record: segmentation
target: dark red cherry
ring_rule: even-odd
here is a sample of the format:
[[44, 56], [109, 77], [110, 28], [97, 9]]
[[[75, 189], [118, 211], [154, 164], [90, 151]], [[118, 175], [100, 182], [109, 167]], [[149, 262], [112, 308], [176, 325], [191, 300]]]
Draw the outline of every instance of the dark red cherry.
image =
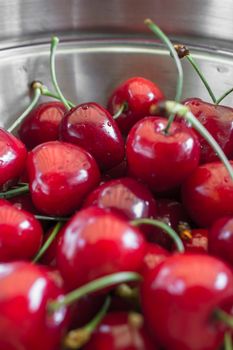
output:
[[155, 217], [156, 213], [156, 202], [152, 195], [144, 185], [139, 183], [135, 180], [130, 178], [123, 178], [109, 181], [101, 185], [92, 192], [87, 198], [84, 203], [84, 207], [95, 206], [102, 208], [116, 209], [124, 214], [130, 220], [142, 218], [146, 218]]
[[[29, 263], [20, 262], [16, 263], [0, 264], [0, 271], [0, 348], [10, 350], [40, 350], [43, 346], [43, 350], [57, 350], [62, 336], [67, 324], [67, 307], [61, 307], [58, 311], [51, 313], [48, 312], [48, 302], [63, 295], [63, 291], [52, 274], [45, 269]], [[44, 341], [42, 345], [40, 340], [43, 336]]]
[[180, 236], [184, 245], [185, 249], [186, 252], [201, 253], [207, 253], [208, 251], [208, 245], [209, 235], [208, 230], [204, 229], [194, 229], [190, 230], [186, 229], [181, 232], [180, 231]]
[[24, 169], [27, 155], [26, 149], [22, 142], [13, 135], [9, 133], [4, 129], [0, 128], [0, 187], [4, 186], [5, 188], [10, 183], [16, 179], [20, 177]]
[[[53, 240], [48, 248], [44, 253], [40, 259], [40, 263], [44, 265], [49, 266], [55, 268], [57, 267], [56, 256], [57, 247], [60, 243], [62, 235], [63, 235], [64, 227], [57, 233], [57, 234], [55, 238]], [[43, 238], [44, 243], [48, 240], [53, 232], [54, 228], [55, 227], [50, 227], [52, 228], [49, 228], [44, 236], [44, 240]]]
[[215, 319], [214, 314], [215, 310], [222, 307], [226, 303], [233, 302], [233, 276], [230, 268], [221, 261], [213, 257], [203, 254], [179, 254], [169, 257], [144, 276], [144, 280], [142, 286], [142, 303], [145, 320], [151, 333], [163, 348], [177, 350], [217, 350], [223, 342], [224, 332], [224, 328], [220, 322]]
[[[230, 215], [233, 215], [233, 182], [228, 173], [224, 165], [220, 162], [213, 162], [198, 167], [189, 177], [184, 183], [182, 187], [182, 195], [183, 203], [189, 215], [198, 226], [203, 227], [208, 227], [214, 223], [219, 218]], [[233, 162], [231, 162], [232, 166]]]
[[142, 266], [140, 271], [143, 276], [151, 270], [152, 270], [159, 264], [163, 261], [169, 256], [170, 256], [170, 252], [163, 248], [159, 245], [152, 243], [147, 243], [145, 251], [145, 253]]
[[98, 104], [93, 102], [92, 102], [79, 105], [67, 112], [61, 123], [60, 132], [60, 137], [62, 141], [64, 141], [76, 144], [90, 152], [97, 162], [101, 169], [110, 169], [123, 161], [124, 157], [124, 142], [119, 129], [115, 121], [109, 113], [108, 111]]
[[163, 93], [158, 86], [149, 80], [145, 79], [141, 77], [134, 77], [127, 80], [117, 87], [113, 92], [108, 102], [108, 109], [111, 115], [115, 115], [119, 110], [125, 103], [125, 109], [121, 114], [116, 120], [119, 127], [123, 134], [127, 135], [132, 126], [139, 120], [146, 116], [151, 115], [152, 111], [157, 104], [164, 99]]
[[209, 246], [208, 244], [209, 252], [210, 254], [220, 258], [225, 261], [231, 265], [233, 265], [233, 218], [231, 217], [224, 217], [226, 218], [222, 218], [215, 221], [209, 230]]
[[136, 178], [141, 180], [147, 184], [154, 192], [163, 192], [181, 185], [190, 173], [197, 167], [199, 162], [200, 148], [199, 142], [196, 135], [191, 129], [180, 123], [173, 122], [167, 135], [164, 131], [167, 124], [167, 119], [156, 117], [147, 117], [137, 123], [131, 130], [128, 137], [126, 147], [126, 153], [127, 157], [129, 174]]
[[30, 152], [28, 156], [27, 165], [30, 182], [30, 190], [33, 202], [38, 210], [48, 215], [68, 215], [74, 212], [81, 204], [84, 198], [100, 181], [100, 174], [96, 163], [92, 156], [86, 151], [78, 146], [58, 141], [51, 141], [38, 146]]
[[130, 314], [123, 312], [112, 312], [105, 316], [105, 317], [99, 326], [93, 334], [91, 339], [88, 344], [84, 348], [84, 350], [150, 350], [156, 350], [157, 348], [155, 344], [151, 340], [148, 334], [146, 328], [142, 325], [139, 324], [135, 325], [131, 318]]
[[74, 289], [92, 280], [112, 273], [126, 271], [137, 271], [140, 267], [144, 254], [145, 242], [142, 234], [137, 228], [132, 226], [120, 216], [108, 210], [96, 207], [89, 207], [75, 214], [71, 220], [66, 225], [63, 236], [57, 248], [57, 265], [68, 289]]
[[38, 211], [35, 207], [32, 201], [31, 196], [30, 194], [22, 194], [24, 195], [19, 195], [9, 199], [9, 202], [13, 204], [16, 208], [25, 210], [34, 214], [38, 214]]
[[[189, 107], [194, 115], [210, 133], [215, 139], [229, 159], [233, 159], [233, 108], [208, 103], [197, 98], [192, 98], [185, 101], [184, 104]], [[202, 136], [198, 135], [200, 141], [201, 149], [201, 162], [206, 163], [218, 160], [216, 153]]]
[[15, 207], [10, 203], [4, 200], [0, 200], [0, 262], [4, 262], [20, 260], [29, 260], [33, 258], [36, 254], [40, 248], [42, 241], [43, 232], [40, 224], [31, 213], [19, 209]]
[[24, 120], [19, 129], [18, 132], [19, 137], [29, 150], [40, 144], [45, 142], [50, 141], [58, 140], [59, 136], [59, 126], [62, 119], [66, 110], [66, 109], [63, 103], [59, 102], [51, 101], [53, 102], [46, 102], [40, 104], [32, 110]]

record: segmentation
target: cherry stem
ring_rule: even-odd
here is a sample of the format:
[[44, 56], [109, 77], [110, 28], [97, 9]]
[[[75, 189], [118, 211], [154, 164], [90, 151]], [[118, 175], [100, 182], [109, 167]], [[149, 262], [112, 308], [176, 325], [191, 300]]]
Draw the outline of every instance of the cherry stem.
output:
[[26, 185], [25, 185], [15, 188], [9, 190], [4, 192], [0, 192], [0, 198], [3, 199], [9, 199], [17, 196], [20, 195], [29, 193], [29, 187], [27, 183]]
[[116, 119], [127, 109], [128, 105], [127, 102], [125, 102], [121, 104], [118, 111], [112, 116], [114, 118], [112, 119]]
[[233, 317], [223, 310], [221, 309], [217, 309], [214, 311], [214, 315], [215, 319], [216, 319], [220, 321], [230, 328], [231, 329], [233, 329]]
[[185, 118], [191, 124], [194, 129], [198, 131], [200, 135], [204, 137], [205, 139], [210, 145], [214, 151], [215, 151], [219, 158], [225, 166], [232, 180], [233, 180], [233, 170], [231, 165], [229, 161], [221, 148], [216, 141], [208, 131], [197, 119], [192, 113], [188, 107], [178, 103], [174, 101], [167, 101], [163, 104], [167, 112], [176, 114], [181, 117]]
[[183, 243], [178, 234], [169, 226], [165, 223], [161, 221], [153, 219], [150, 219], [145, 218], [141, 219], [137, 219], [130, 221], [131, 225], [135, 226], [139, 226], [144, 224], [154, 226], [161, 229], [172, 238], [179, 252], [182, 253], [185, 251]]
[[7, 130], [7, 131], [11, 133], [16, 129], [18, 128], [18, 127], [29, 113], [31, 112], [34, 107], [35, 107], [39, 100], [41, 95], [41, 93], [40, 89], [36, 88], [34, 91], [34, 95], [32, 99], [32, 100], [29, 105], [26, 109]]
[[49, 311], [54, 312], [56, 311], [65, 305], [67, 306], [70, 305], [86, 295], [112, 286], [117, 284], [132, 282], [141, 282], [141, 277], [138, 273], [132, 272], [119, 272], [121, 273], [116, 273], [108, 275], [90, 282], [75, 290], [69, 293], [62, 299], [57, 301], [53, 301], [49, 302], [48, 307]]
[[232, 337], [232, 336], [231, 332], [226, 332], [224, 336], [224, 350], [233, 350]]
[[[172, 57], [174, 58], [176, 65], [178, 73], [178, 77], [177, 81], [176, 92], [175, 101], [178, 102], [181, 100], [183, 88], [183, 79], [184, 81], [183, 74], [183, 70], [181, 62], [178, 56], [177, 52], [169, 38], [166, 35], [154, 22], [149, 19], [146, 19], [144, 23], [150, 28], [153, 32], [168, 48]], [[168, 131], [171, 125], [174, 120], [175, 116], [172, 112], [169, 118], [167, 125], [165, 129], [165, 133], [168, 133]]]
[[56, 237], [61, 228], [63, 224], [60, 222], [58, 222], [53, 229], [50, 235], [44, 244], [36, 255], [32, 262], [33, 263], [35, 263], [39, 261], [40, 259], [44, 254], [50, 246]]
[[56, 76], [55, 65], [55, 60], [56, 50], [59, 42], [59, 38], [55, 36], [51, 38], [50, 55], [50, 66], [51, 74], [53, 85], [60, 99], [68, 110], [70, 110], [70, 106], [68, 102], [62, 93], [62, 92], [59, 87]]
[[57, 221], [55, 222], [60, 221], [65, 222], [69, 220], [71, 218], [63, 217], [54, 217], [42, 215], [36, 214], [34, 215], [36, 219], [43, 221]]
[[217, 99], [215, 103], [216, 105], [220, 104], [221, 101], [231, 93], [233, 92], [233, 88], [231, 88], [225, 92], [221, 97]]

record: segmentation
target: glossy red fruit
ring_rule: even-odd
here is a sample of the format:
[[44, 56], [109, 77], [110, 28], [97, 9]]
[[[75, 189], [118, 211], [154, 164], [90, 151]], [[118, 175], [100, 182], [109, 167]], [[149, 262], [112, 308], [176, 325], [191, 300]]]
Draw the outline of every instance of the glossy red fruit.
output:
[[130, 320], [130, 315], [124, 312], [113, 312], [105, 316], [105, 317], [98, 328], [97, 328], [88, 344], [84, 348], [84, 350], [150, 350], [156, 350], [157, 348], [155, 344], [151, 340], [144, 326], [134, 325]]
[[145, 253], [142, 266], [140, 272], [143, 276], [151, 270], [152, 270], [169, 256], [170, 256], [170, 252], [163, 248], [159, 245], [151, 243], [147, 243], [145, 251]]
[[127, 157], [129, 174], [136, 178], [141, 180], [147, 184], [153, 192], [163, 192], [181, 185], [184, 180], [195, 170], [199, 163], [200, 147], [197, 137], [191, 129], [180, 123], [173, 122], [169, 130], [169, 134], [165, 134], [164, 130], [167, 124], [167, 119], [156, 117], [147, 117], [137, 123], [131, 130], [128, 137], [126, 147], [126, 153]]
[[17, 196], [9, 199], [9, 202], [13, 204], [16, 208], [25, 210], [34, 214], [38, 214], [38, 210], [35, 207], [32, 201], [30, 194], [25, 194]]
[[208, 247], [209, 235], [208, 230], [204, 229], [194, 229], [190, 230], [185, 230], [180, 233], [181, 238], [186, 252], [199, 253], [207, 253], [208, 251]]
[[[198, 226], [202, 227], [208, 227], [214, 223], [219, 218], [233, 215], [233, 183], [224, 165], [220, 162], [213, 162], [198, 167], [189, 177], [184, 183], [182, 187], [182, 197], [183, 203], [189, 215]], [[231, 162], [232, 166], [233, 162]]]
[[208, 244], [209, 252], [210, 254], [220, 258], [225, 261], [231, 265], [233, 265], [233, 218], [231, 217], [227, 217], [216, 220], [209, 230], [209, 246]]
[[57, 265], [68, 289], [74, 289], [94, 279], [113, 273], [125, 271], [137, 271], [140, 267], [144, 254], [145, 242], [142, 234], [137, 228], [132, 226], [120, 216], [105, 209], [94, 207], [90, 207], [79, 212], [68, 222], [65, 228], [63, 236], [57, 250]]
[[148, 274], [145, 276], [142, 288], [142, 302], [145, 319], [152, 335], [158, 340], [160, 345], [166, 349], [181, 350], [215, 350], [219, 348], [223, 341], [224, 331], [222, 325], [214, 317], [214, 311], [226, 303], [233, 302], [233, 276], [230, 268], [221, 261], [213, 257], [202, 254], [184, 254], [169, 257]]
[[70, 110], [65, 116], [61, 122], [60, 133], [60, 140], [76, 144], [90, 152], [102, 170], [110, 169], [123, 161], [124, 157], [124, 142], [119, 129], [115, 121], [106, 109], [94, 102], [82, 104]]
[[109, 112], [113, 115], [117, 113], [123, 104], [126, 104], [126, 107], [122, 114], [116, 119], [118, 125], [123, 134], [127, 135], [132, 126], [139, 120], [146, 116], [151, 115], [152, 111], [157, 105], [160, 101], [164, 100], [164, 95], [158, 86], [149, 80], [145, 79], [141, 77], [134, 77], [127, 80], [117, 87], [113, 92], [108, 102], [108, 107]]
[[142, 218], [146, 218], [155, 217], [156, 213], [156, 202], [152, 195], [144, 185], [139, 183], [135, 180], [130, 178], [122, 178], [110, 181], [109, 181], [101, 185], [97, 188], [91, 193], [89, 195], [85, 201], [83, 207], [96, 206], [102, 208], [116, 209], [121, 212], [130, 220]]
[[[0, 348], [10, 350], [41, 350], [41, 346], [45, 350], [57, 350], [67, 322], [67, 307], [62, 307], [56, 312], [48, 314], [48, 302], [58, 298], [63, 295], [63, 291], [51, 274], [45, 269], [38, 266], [23, 262], [21, 263], [16, 263], [0, 264], [0, 271]], [[40, 340], [42, 336], [44, 340], [42, 346]]]
[[[210, 133], [215, 139], [229, 159], [233, 159], [233, 108], [217, 105], [205, 102], [198, 98], [190, 98], [183, 103], [189, 107], [192, 112], [195, 116]], [[215, 152], [202, 136], [198, 135], [201, 146], [201, 162], [206, 163], [218, 160], [218, 158]]]
[[59, 136], [59, 126], [62, 119], [66, 110], [66, 108], [63, 103], [59, 102], [51, 101], [53, 102], [46, 102], [40, 104], [32, 110], [24, 120], [21, 125], [18, 132], [19, 137], [29, 150], [40, 144], [46, 142], [51, 141], [58, 140]]
[[4, 200], [0, 200], [0, 262], [6, 262], [20, 260], [29, 260], [33, 258], [36, 254], [40, 248], [42, 241], [43, 233], [42, 228], [39, 222], [34, 217], [31, 213], [19, 209], [15, 207], [10, 203]]
[[0, 188], [4, 186], [5, 187], [20, 176], [24, 170], [27, 154], [26, 149], [22, 142], [13, 135], [9, 133], [4, 129], [0, 128]]
[[28, 156], [27, 165], [30, 182], [30, 190], [33, 202], [37, 209], [42, 212], [49, 215], [68, 215], [74, 212], [81, 204], [84, 198], [100, 181], [100, 174], [96, 163], [92, 156], [83, 149], [75, 145], [70, 144], [57, 141], [51, 141], [38, 146], [30, 152]]

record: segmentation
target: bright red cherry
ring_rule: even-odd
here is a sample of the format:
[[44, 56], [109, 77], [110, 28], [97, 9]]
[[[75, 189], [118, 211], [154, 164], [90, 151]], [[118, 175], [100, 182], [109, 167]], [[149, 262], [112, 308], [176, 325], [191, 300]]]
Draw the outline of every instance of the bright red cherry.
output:
[[84, 207], [93, 206], [97, 206], [101, 208], [105, 208], [116, 209], [126, 215], [129, 220], [134, 220], [134, 219], [155, 217], [156, 213], [156, 202], [152, 195], [144, 185], [139, 183], [135, 180], [130, 178], [123, 178], [109, 181], [101, 185], [92, 192], [87, 198], [84, 203]]
[[10, 203], [4, 200], [0, 200], [0, 262], [4, 262], [20, 260], [29, 260], [33, 258], [36, 254], [40, 248], [42, 241], [43, 233], [42, 228], [40, 224], [31, 213], [19, 209], [15, 207]]
[[181, 232], [180, 231], [180, 236], [184, 245], [185, 249], [186, 252], [199, 253], [207, 253], [208, 251], [208, 245], [209, 235], [208, 230], [204, 229], [196, 229], [188, 230], [190, 229], [186, 229]]
[[220, 322], [215, 319], [214, 314], [215, 310], [222, 307], [225, 303], [233, 302], [233, 276], [229, 267], [221, 261], [213, 257], [203, 254], [187, 254], [179, 255], [177, 254], [166, 259], [155, 268], [145, 275], [142, 287], [142, 302], [145, 319], [151, 333], [163, 348], [167, 349], [182, 350], [214, 350], [218, 349], [223, 341], [224, 332], [224, 328]]
[[173, 122], [167, 134], [164, 131], [167, 125], [167, 119], [156, 117], [147, 117], [137, 123], [131, 130], [128, 136], [126, 147], [126, 151], [128, 164], [129, 173], [134, 177], [143, 181], [150, 187], [152, 191], [161, 192], [174, 188], [182, 184], [189, 174], [197, 167], [199, 162], [200, 148], [199, 142], [196, 135], [191, 129], [180, 123]]
[[111, 114], [114, 115], [119, 111], [123, 104], [125, 104], [125, 109], [121, 114], [116, 120], [119, 127], [123, 134], [127, 135], [132, 126], [139, 120], [146, 116], [151, 115], [152, 111], [157, 105], [160, 101], [164, 100], [164, 96], [163, 93], [158, 86], [149, 80], [145, 79], [141, 77], [134, 77], [127, 80], [117, 87], [113, 92], [108, 102], [108, 109]]
[[93, 334], [91, 339], [88, 344], [84, 348], [84, 350], [150, 350], [156, 350], [157, 348], [155, 344], [151, 340], [148, 334], [146, 329], [143, 325], [135, 324], [130, 319], [130, 314], [123, 312], [112, 312], [105, 316], [103, 320], [100, 325]]
[[27, 163], [28, 171], [30, 182], [30, 190], [33, 202], [37, 209], [42, 212], [49, 215], [68, 215], [74, 212], [81, 204], [84, 198], [100, 181], [100, 174], [96, 163], [92, 156], [86, 151], [78, 146], [57, 141], [51, 141], [38, 146], [29, 153]]
[[[67, 307], [61, 307], [58, 311], [51, 313], [48, 312], [48, 302], [63, 296], [63, 291], [57, 283], [56, 279], [44, 268], [28, 263], [21, 262], [19, 263], [0, 264], [0, 271], [0, 348], [10, 350], [41, 350], [42, 346], [44, 350], [57, 350], [67, 322]], [[42, 345], [40, 340], [42, 336], [44, 340]]]
[[45, 142], [50, 141], [58, 140], [59, 136], [59, 126], [62, 119], [66, 110], [66, 108], [63, 103], [59, 102], [51, 101], [53, 102], [46, 102], [40, 104], [32, 110], [24, 120], [19, 129], [18, 133], [19, 137], [29, 150], [40, 144]]
[[115, 121], [106, 109], [96, 103], [92, 102], [79, 105], [67, 112], [61, 123], [60, 132], [60, 140], [76, 144], [90, 152], [97, 162], [101, 169], [110, 169], [122, 162], [124, 158], [124, 142], [119, 129]]
[[24, 169], [27, 155], [26, 149], [22, 142], [13, 135], [9, 133], [5, 130], [0, 128], [0, 187], [6, 187], [13, 181], [20, 177]]
[[[219, 218], [233, 215], [233, 183], [224, 165], [220, 162], [213, 162], [198, 167], [189, 177], [184, 183], [182, 187], [182, 195], [183, 203], [189, 215], [198, 226], [203, 227], [208, 227], [214, 223]], [[232, 166], [233, 162], [231, 162]]]
[[169, 256], [170, 256], [170, 252], [163, 248], [159, 245], [152, 243], [147, 243], [145, 251], [145, 253], [142, 266], [140, 271], [143, 276], [151, 270], [152, 270], [159, 264], [163, 261]]
[[126, 271], [137, 271], [140, 267], [144, 254], [145, 242], [143, 236], [139, 230], [131, 225], [119, 215], [108, 210], [96, 207], [89, 207], [75, 214], [71, 220], [66, 225], [63, 236], [57, 248], [57, 265], [68, 289], [74, 289], [92, 280], [112, 273]]

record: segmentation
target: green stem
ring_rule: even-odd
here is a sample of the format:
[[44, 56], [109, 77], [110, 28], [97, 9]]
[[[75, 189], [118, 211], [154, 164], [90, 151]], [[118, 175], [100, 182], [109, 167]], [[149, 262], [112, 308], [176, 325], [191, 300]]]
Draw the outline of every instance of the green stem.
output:
[[7, 131], [12, 133], [14, 130], [18, 128], [18, 127], [29, 113], [31, 112], [34, 107], [35, 107], [39, 100], [41, 95], [41, 93], [40, 89], [36, 88], [34, 91], [34, 95], [32, 100], [29, 105], [23, 113], [17, 119], [7, 130]]
[[217, 320], [222, 322], [223, 323], [228, 327], [231, 329], [233, 329], [233, 317], [223, 310], [221, 309], [216, 309], [214, 312], [214, 316]]
[[224, 336], [224, 350], [233, 350], [232, 336], [231, 332], [226, 332]]
[[0, 198], [3, 199], [9, 199], [15, 197], [19, 195], [21, 195], [29, 193], [29, 188], [28, 184], [26, 185], [11, 189], [5, 192], [0, 192]]
[[215, 101], [216, 106], [217, 105], [220, 104], [221, 101], [231, 93], [233, 92], [233, 88], [231, 88], [225, 92], [222, 96]]
[[58, 84], [56, 76], [55, 65], [55, 59], [56, 49], [59, 42], [59, 38], [55, 36], [51, 38], [50, 56], [50, 67], [52, 80], [55, 90], [63, 103], [67, 109], [68, 110], [70, 110], [70, 108], [69, 104], [64, 96], [61, 91]]
[[125, 102], [120, 105], [122, 106], [120, 106], [118, 111], [112, 116], [114, 120], [115, 119], [116, 119], [127, 109], [128, 105], [127, 102]]
[[174, 101], [167, 101], [163, 104], [167, 112], [176, 114], [181, 117], [185, 118], [192, 126], [192, 127], [198, 131], [200, 135], [202, 135], [216, 153], [217, 154], [219, 158], [225, 166], [232, 180], [233, 180], [233, 170], [231, 165], [221, 148], [216, 141], [208, 131], [197, 119], [192, 113], [187, 106], [182, 105]]
[[120, 272], [122, 273], [117, 273], [106, 276], [95, 280], [69, 293], [61, 300], [57, 301], [51, 301], [48, 305], [48, 309], [52, 312], [57, 311], [61, 307], [65, 305], [70, 305], [86, 295], [112, 286], [116, 284], [126, 283], [135, 281], [136, 282], [141, 281], [141, 276], [134, 272]]
[[55, 222], [60, 221], [65, 222], [69, 220], [71, 218], [63, 217], [54, 217], [42, 215], [36, 214], [34, 215], [38, 220], [47, 221], [57, 221]]
[[35, 257], [32, 262], [35, 263], [39, 261], [40, 259], [44, 254], [50, 246], [56, 237], [61, 228], [63, 224], [60, 222], [58, 222], [53, 229], [50, 235]]
[[161, 229], [172, 238], [179, 252], [182, 253], [185, 251], [183, 243], [178, 234], [169, 226], [163, 222], [158, 220], [143, 218], [145, 219], [140, 219], [132, 220], [130, 223], [135, 226], [139, 226], [144, 224], [154, 226]]
[[[174, 58], [176, 65], [178, 73], [178, 77], [177, 81], [176, 92], [175, 101], [178, 102], [181, 100], [183, 89], [183, 79], [184, 81], [183, 74], [183, 70], [181, 62], [179, 58], [176, 50], [170, 40], [160, 28], [154, 23], [149, 19], [145, 19], [145, 23], [154, 33], [168, 48], [172, 57]], [[165, 129], [165, 133], [167, 133], [175, 117], [176, 116], [172, 113], [169, 118], [168, 121], [167, 125]]]

